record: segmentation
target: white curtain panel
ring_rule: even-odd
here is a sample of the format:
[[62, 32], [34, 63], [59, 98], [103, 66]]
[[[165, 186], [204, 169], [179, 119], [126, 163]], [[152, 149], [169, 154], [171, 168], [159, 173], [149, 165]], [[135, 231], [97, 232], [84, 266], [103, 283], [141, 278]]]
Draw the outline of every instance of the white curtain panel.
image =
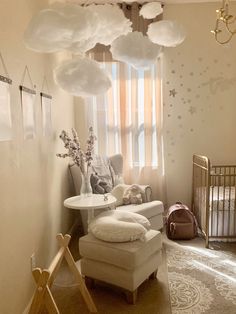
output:
[[112, 86], [107, 93], [101, 96], [87, 99], [88, 113], [88, 124], [93, 126], [98, 139], [97, 144], [97, 150], [99, 154], [109, 156], [116, 153], [121, 153], [124, 157], [124, 178], [126, 183], [134, 183], [147, 184], [151, 185], [153, 192], [153, 199], [158, 199], [165, 202], [165, 181], [163, 155], [162, 116], [162, 102], [161, 79], [162, 74], [161, 59], [148, 70], [135, 70], [131, 66], [117, 62], [103, 62], [103, 66], [109, 73], [112, 79]]

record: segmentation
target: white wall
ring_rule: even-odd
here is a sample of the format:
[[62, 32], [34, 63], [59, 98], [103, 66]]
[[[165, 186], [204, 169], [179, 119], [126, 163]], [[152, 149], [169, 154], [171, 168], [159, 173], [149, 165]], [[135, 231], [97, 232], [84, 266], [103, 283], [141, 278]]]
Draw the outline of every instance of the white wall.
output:
[[[11, 89], [11, 105], [13, 125], [13, 140], [6, 142], [0, 142], [0, 154], [1, 158], [0, 169], [0, 246], [1, 250], [0, 267], [0, 314], [15, 314], [22, 313], [34, 292], [35, 284], [31, 275], [30, 262], [30, 256], [34, 251], [36, 255], [36, 264], [40, 267], [47, 267], [57, 248], [55, 237], [58, 232], [66, 232], [72, 224], [72, 218], [69, 210], [63, 207], [63, 200], [71, 194], [68, 182], [67, 169], [67, 160], [59, 159], [55, 156], [57, 152], [64, 152], [63, 143], [57, 138], [61, 129], [70, 129], [74, 124], [73, 98], [57, 88], [54, 84], [52, 78], [52, 67], [67, 56], [59, 54], [49, 56], [30, 51], [25, 48], [22, 41], [22, 35], [33, 14], [46, 5], [46, 1], [42, 0], [33, 1], [29, 0], [16, 1], [0, 0], [0, 50], [3, 56], [13, 83]], [[37, 95], [36, 106], [36, 117], [37, 135], [34, 140], [23, 140], [22, 117], [19, 90], [18, 86], [21, 81], [25, 65], [28, 66], [32, 79], [36, 86]], [[52, 137], [43, 137], [41, 123], [41, 113], [39, 93], [42, 85], [44, 75], [46, 75], [49, 83], [50, 92], [53, 96], [52, 107], [52, 113], [53, 133]], [[0, 64], [0, 74], [4, 73]], [[25, 84], [29, 83], [26, 78]]]
[[[163, 84], [164, 92], [164, 135], [168, 201], [170, 205], [179, 199], [190, 205], [191, 196], [192, 160], [193, 153], [207, 155], [213, 163], [236, 163], [235, 133], [236, 129], [235, 119], [236, 115], [236, 94], [235, 90], [236, 84], [236, 36], [232, 38], [231, 43], [225, 47], [221, 46], [215, 42], [214, 37], [209, 31], [215, 27], [215, 11], [220, 3], [202, 4], [166, 5], [164, 12], [164, 19], [174, 19], [182, 23], [187, 31], [187, 37], [184, 43], [177, 47], [165, 49]], [[232, 12], [236, 13], [236, 6], [231, 4]], [[173, 89], [177, 92], [174, 98], [170, 93]]]

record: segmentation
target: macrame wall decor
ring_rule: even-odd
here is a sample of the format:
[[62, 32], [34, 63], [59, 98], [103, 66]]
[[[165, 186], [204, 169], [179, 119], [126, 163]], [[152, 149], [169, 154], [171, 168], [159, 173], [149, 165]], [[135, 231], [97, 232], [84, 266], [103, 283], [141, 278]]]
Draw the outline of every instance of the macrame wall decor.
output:
[[3, 58], [1, 52], [0, 54], [0, 59], [4, 72], [4, 76], [3, 74], [2, 76], [0, 71], [0, 141], [7, 141], [12, 139], [12, 123], [11, 117], [10, 96], [10, 87], [12, 83], [12, 81], [9, 77], [9, 75]]
[[[24, 139], [32, 139], [36, 137], [35, 115], [35, 100], [36, 92], [27, 66], [26, 65], [23, 75], [22, 79], [21, 84], [19, 87], [21, 96], [21, 100], [22, 112], [23, 123]], [[24, 83], [27, 74], [31, 87], [31, 88], [25, 86]]]
[[45, 76], [44, 77], [40, 94], [41, 103], [42, 121], [42, 126], [43, 136], [50, 136], [52, 133], [52, 128], [51, 111], [51, 107], [52, 97], [49, 92], [49, 89], [47, 80]]

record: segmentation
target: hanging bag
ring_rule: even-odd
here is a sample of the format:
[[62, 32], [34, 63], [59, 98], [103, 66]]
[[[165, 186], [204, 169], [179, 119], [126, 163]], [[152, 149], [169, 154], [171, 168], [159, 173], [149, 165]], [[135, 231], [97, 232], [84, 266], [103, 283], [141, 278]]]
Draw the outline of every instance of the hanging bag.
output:
[[169, 239], [184, 240], [189, 239], [193, 239], [197, 234], [197, 223], [195, 217], [188, 207], [180, 202], [176, 202], [176, 204], [172, 205], [168, 210], [167, 216], [166, 229], [167, 236]]

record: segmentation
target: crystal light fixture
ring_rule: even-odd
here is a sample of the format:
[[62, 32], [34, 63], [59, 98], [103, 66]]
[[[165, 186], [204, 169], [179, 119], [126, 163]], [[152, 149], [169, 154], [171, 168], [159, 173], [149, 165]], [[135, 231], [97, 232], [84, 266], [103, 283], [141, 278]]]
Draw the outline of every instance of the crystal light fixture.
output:
[[216, 14], [217, 16], [215, 29], [211, 31], [214, 35], [215, 36], [215, 40], [220, 44], [227, 44], [231, 39], [236, 32], [236, 27], [234, 30], [232, 26], [236, 19], [233, 15], [229, 14], [229, 0], [223, 0], [222, 2], [222, 6], [221, 8], [216, 10]]

